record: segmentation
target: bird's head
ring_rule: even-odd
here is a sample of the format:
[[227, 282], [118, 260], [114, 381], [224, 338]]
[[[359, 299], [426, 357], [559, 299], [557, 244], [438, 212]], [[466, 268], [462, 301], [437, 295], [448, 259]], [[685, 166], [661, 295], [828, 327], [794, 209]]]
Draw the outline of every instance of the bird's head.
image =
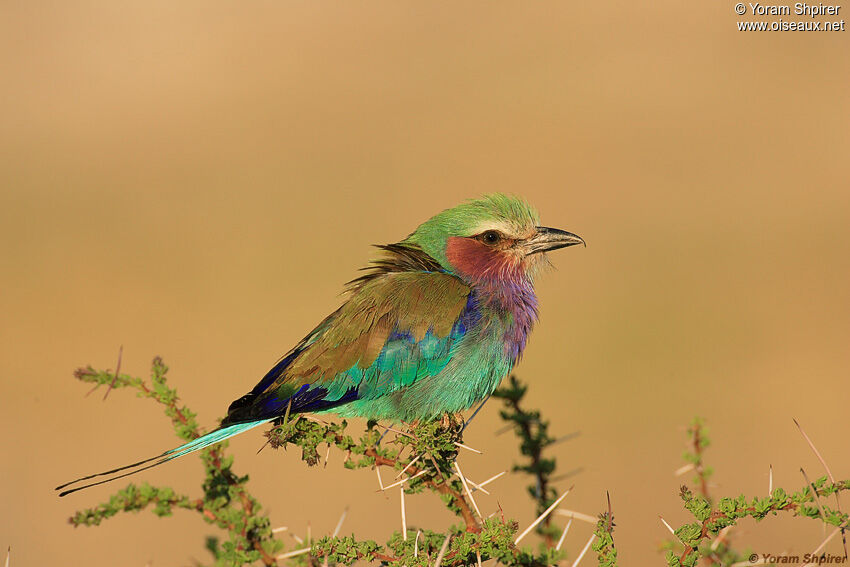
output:
[[471, 283], [496, 282], [500, 280], [530, 279], [543, 261], [545, 252], [578, 244], [585, 244], [581, 237], [566, 231], [540, 226], [537, 212], [521, 199], [503, 194], [492, 194], [443, 211], [419, 226], [403, 243], [418, 246], [448, 271]]

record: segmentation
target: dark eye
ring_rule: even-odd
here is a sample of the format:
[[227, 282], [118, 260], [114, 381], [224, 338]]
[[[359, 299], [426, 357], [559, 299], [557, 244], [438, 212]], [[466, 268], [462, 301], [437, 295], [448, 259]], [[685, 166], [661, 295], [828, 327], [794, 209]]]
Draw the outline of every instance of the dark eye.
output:
[[481, 234], [481, 240], [488, 244], [495, 244], [499, 242], [502, 238], [501, 234], [497, 231], [493, 230], [488, 230]]

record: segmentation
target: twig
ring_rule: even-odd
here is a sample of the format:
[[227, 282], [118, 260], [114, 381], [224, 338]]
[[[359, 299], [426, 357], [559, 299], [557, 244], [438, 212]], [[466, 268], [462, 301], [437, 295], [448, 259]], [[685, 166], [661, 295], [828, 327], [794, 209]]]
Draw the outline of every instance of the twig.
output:
[[[467, 528], [473, 530], [477, 529], [478, 524], [473, 511], [468, 504], [461, 493], [454, 490], [444, 478], [433, 456], [429, 456], [443, 482], [438, 482], [429, 478], [426, 482], [426, 486], [445, 496], [449, 497], [453, 504], [458, 508]], [[376, 466], [387, 466], [392, 468], [397, 466], [397, 461], [386, 457], [378, 453], [374, 447], [370, 447], [364, 451], [363, 455], [374, 459], [374, 463]], [[421, 471], [415, 467], [411, 467], [410, 472], [415, 474]], [[336, 438], [339, 441], [343, 440], [341, 435]]]
[[693, 463], [699, 479], [699, 488], [700, 492], [705, 499], [710, 501], [706, 472], [703, 463], [703, 439], [701, 435], [702, 431], [702, 423], [698, 419], [692, 426], [691, 430], [693, 435], [693, 443], [695, 462]]
[[[713, 511], [709, 517], [701, 522], [701, 529], [698, 537], [692, 540], [690, 546], [686, 546], [679, 558], [680, 563], [684, 564], [690, 554], [698, 552], [697, 545], [700, 541], [708, 536], [709, 532], [709, 524], [720, 519], [735, 520], [747, 515], [755, 514], [757, 511], [755, 506], [752, 505], [745, 508], [738, 508], [733, 516], [720, 511]], [[771, 505], [766, 511], [797, 511], [804, 503], [809, 501], [804, 496], [803, 500], [799, 503], [788, 497], [783, 501]], [[817, 489], [813, 484], [809, 483], [805, 491], [812, 491], [811, 500], [816, 502], [819, 494]], [[842, 481], [835, 485], [831, 490], [846, 490], [850, 489], [850, 481]], [[846, 515], [843, 523], [839, 528], [846, 528]], [[820, 514], [822, 519], [824, 517], [821, 510]]]
[[117, 359], [116, 369], [112, 381], [104, 394], [103, 401], [106, 401], [107, 397], [110, 392], [114, 387], [115, 382], [117, 381], [121, 366], [122, 359], [123, 353], [123, 345], [120, 345], [119, 348], [118, 361]]
[[387, 431], [390, 431], [400, 435], [405, 436], [412, 439], [418, 439], [415, 435], [395, 429], [391, 427], [386, 426], [379, 424], [377, 424], [377, 426], [383, 428]]

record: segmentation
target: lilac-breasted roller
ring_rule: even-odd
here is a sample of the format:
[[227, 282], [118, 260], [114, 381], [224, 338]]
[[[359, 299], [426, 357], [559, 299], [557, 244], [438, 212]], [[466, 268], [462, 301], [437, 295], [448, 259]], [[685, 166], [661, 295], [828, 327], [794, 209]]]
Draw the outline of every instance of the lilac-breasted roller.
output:
[[144, 470], [209, 446], [290, 413], [326, 413], [398, 421], [424, 420], [461, 411], [489, 396], [520, 358], [539, 310], [532, 282], [548, 251], [584, 243], [580, 237], [569, 232], [540, 226], [537, 211], [518, 198], [495, 193], [436, 214], [399, 243], [379, 246], [384, 256], [365, 268], [365, 274], [348, 283], [348, 299], [288, 352], [250, 392], [233, 402], [218, 429], [150, 459], [80, 479], [57, 488], [108, 474], [116, 476], [62, 492], [60, 496]]

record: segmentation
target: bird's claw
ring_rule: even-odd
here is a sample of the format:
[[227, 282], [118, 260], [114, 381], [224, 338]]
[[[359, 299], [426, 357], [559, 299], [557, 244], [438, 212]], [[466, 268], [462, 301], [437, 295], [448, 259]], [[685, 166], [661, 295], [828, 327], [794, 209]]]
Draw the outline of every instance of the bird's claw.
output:
[[441, 417], [440, 421], [440, 425], [442, 429], [447, 430], [451, 430], [459, 428], [463, 424], [463, 420], [461, 414], [457, 413], [444, 413]]

